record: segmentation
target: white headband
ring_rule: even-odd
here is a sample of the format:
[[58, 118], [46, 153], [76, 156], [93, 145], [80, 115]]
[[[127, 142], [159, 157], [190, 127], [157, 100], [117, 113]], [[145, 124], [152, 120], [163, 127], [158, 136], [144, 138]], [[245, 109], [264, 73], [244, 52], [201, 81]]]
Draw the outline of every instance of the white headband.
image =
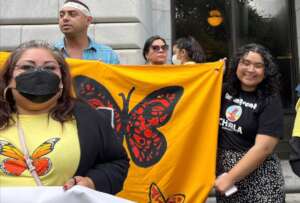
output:
[[67, 7], [71, 7], [79, 10], [85, 15], [87, 16], [91, 16], [91, 14], [89, 10], [87, 8], [80, 4], [75, 2], [69, 2], [65, 4], [64, 4], [60, 10], [61, 10]]

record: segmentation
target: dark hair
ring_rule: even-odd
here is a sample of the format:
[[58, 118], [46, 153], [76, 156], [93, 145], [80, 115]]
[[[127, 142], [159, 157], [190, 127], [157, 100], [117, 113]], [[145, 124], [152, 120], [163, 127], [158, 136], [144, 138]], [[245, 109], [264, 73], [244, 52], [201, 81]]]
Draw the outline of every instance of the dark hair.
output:
[[152, 36], [146, 40], [143, 48], [143, 56], [146, 61], [147, 61], [146, 55], [148, 54], [151, 46], [153, 42], [157, 40], [161, 40], [166, 44], [167, 44], [164, 38], [163, 38], [158, 35], [153, 35], [155, 36]]
[[72, 2], [80, 4], [90, 11], [89, 7], [87, 5], [82, 2], [78, 0], [67, 0], [63, 3], [65, 4], [69, 2]]
[[46, 42], [42, 41], [35, 41], [33, 40], [22, 44], [13, 51], [6, 61], [4, 65], [0, 74], [0, 128], [4, 128], [8, 126], [12, 120], [12, 113], [16, 113], [16, 108], [14, 99], [10, 90], [7, 90], [7, 86], [8, 86], [13, 76], [13, 72], [16, 64], [21, 57], [25, 51], [34, 48], [39, 48], [48, 50], [52, 55], [58, 63], [60, 68], [61, 74], [61, 78], [63, 86], [63, 90], [60, 97], [57, 102], [56, 106], [48, 113], [54, 119], [62, 123], [63, 122], [72, 119], [72, 112], [74, 105], [75, 100], [72, 96], [71, 89], [72, 84], [71, 80], [71, 76], [69, 72], [69, 67], [64, 58], [62, 54], [59, 50], [52, 47]]
[[206, 58], [205, 54], [202, 47], [198, 41], [193, 38], [195, 37], [190, 36], [186, 37], [178, 38], [174, 44], [177, 48], [181, 50], [184, 49], [186, 50], [189, 58], [190, 59], [195, 62], [198, 63], [204, 62]]
[[280, 76], [276, 63], [274, 61], [273, 57], [268, 49], [263, 46], [259, 44], [251, 43], [252, 44], [247, 44], [239, 48], [236, 53], [231, 62], [230, 66], [227, 71], [223, 86], [224, 92], [228, 92], [234, 96], [238, 96], [241, 90], [241, 86], [240, 81], [237, 76], [236, 73], [238, 65], [241, 59], [250, 52], [254, 52], [259, 54], [262, 58], [264, 62], [264, 78], [262, 82], [258, 85], [256, 89], [256, 93], [259, 98], [266, 98], [273, 95], [279, 94], [280, 86], [279, 78]]

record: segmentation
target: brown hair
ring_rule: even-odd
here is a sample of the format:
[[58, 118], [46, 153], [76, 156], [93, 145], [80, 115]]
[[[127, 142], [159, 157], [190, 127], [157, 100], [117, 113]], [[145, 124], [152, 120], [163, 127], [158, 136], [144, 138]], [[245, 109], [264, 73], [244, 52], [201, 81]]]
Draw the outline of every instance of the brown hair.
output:
[[71, 76], [69, 71], [69, 67], [64, 58], [62, 54], [59, 50], [52, 47], [47, 42], [41, 41], [37, 41], [33, 40], [28, 42], [23, 43], [14, 50], [9, 57], [5, 63], [1, 71], [0, 76], [0, 128], [4, 128], [8, 126], [12, 120], [12, 113], [16, 113], [16, 108], [14, 99], [10, 90], [6, 90], [13, 76], [13, 72], [16, 64], [21, 57], [25, 51], [34, 48], [39, 48], [44, 49], [49, 51], [58, 63], [60, 68], [61, 74], [61, 78], [63, 86], [63, 90], [61, 95], [57, 102], [56, 106], [48, 113], [54, 119], [62, 123], [65, 121], [72, 119], [72, 112], [74, 105], [75, 100], [72, 96], [71, 89], [72, 84], [71, 80]]

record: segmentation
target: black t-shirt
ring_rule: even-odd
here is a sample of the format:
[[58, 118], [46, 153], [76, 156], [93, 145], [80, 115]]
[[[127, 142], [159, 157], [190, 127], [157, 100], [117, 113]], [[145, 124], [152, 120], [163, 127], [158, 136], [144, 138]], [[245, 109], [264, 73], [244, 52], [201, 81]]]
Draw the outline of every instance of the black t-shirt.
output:
[[228, 93], [223, 94], [222, 102], [219, 125], [219, 148], [230, 149], [238, 151], [247, 151], [254, 145], [256, 136], [258, 134], [263, 134], [276, 137], [281, 137], [283, 132], [283, 114], [280, 97], [278, 96], [271, 96], [263, 100], [259, 100], [255, 92], [247, 92], [241, 91], [239, 97], [233, 97]]

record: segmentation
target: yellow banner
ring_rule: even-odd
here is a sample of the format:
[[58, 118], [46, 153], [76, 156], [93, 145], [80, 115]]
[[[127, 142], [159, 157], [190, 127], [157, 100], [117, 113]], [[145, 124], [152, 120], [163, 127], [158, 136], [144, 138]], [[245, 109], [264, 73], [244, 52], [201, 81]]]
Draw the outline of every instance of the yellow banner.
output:
[[136, 66], [110, 65], [95, 61], [88, 61], [72, 59], [67, 59], [70, 65], [77, 96], [83, 97], [96, 108], [113, 108], [113, 125], [118, 137], [122, 140], [130, 158], [130, 170], [123, 190], [117, 195], [138, 202], [146, 203], [175, 202], [205, 202], [214, 182], [218, 127], [221, 92], [221, 86], [223, 74], [223, 62], [219, 62], [182, 66], [167, 65], [157, 66], [138, 65]]
[[0, 70], [1, 70], [3, 65], [8, 57], [10, 53], [6, 52], [0, 52]]

